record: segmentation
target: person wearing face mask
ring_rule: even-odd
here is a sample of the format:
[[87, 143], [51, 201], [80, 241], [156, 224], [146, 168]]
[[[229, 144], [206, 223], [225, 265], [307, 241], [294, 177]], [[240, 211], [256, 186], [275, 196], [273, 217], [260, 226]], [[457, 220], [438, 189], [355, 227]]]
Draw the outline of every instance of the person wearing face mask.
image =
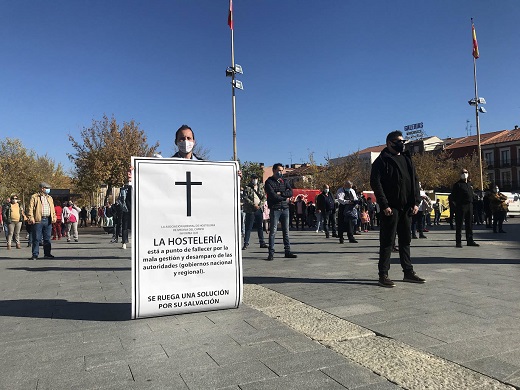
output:
[[359, 243], [354, 237], [355, 222], [358, 216], [356, 206], [358, 203], [358, 199], [356, 193], [352, 187], [353, 183], [347, 179], [344, 186], [337, 190], [336, 197], [339, 205], [338, 220], [338, 235], [340, 244], [344, 244], [344, 232], [346, 232], [350, 243]]
[[505, 219], [508, 210], [507, 201], [507, 196], [499, 192], [498, 186], [494, 186], [490, 195], [490, 206], [493, 218], [492, 226], [493, 228], [493, 233], [506, 233], [503, 229], [503, 223]]
[[17, 249], [21, 249], [20, 241], [19, 237], [21, 229], [23, 222], [26, 218], [22, 207], [20, 207], [18, 196], [17, 194], [11, 194], [9, 203], [4, 205], [2, 209], [2, 220], [8, 227], [7, 245], [7, 249], [10, 250], [13, 239]]
[[462, 226], [463, 220], [465, 225], [465, 231], [467, 246], [480, 246], [473, 239], [472, 221], [473, 215], [473, 203], [474, 193], [472, 185], [468, 180], [469, 174], [467, 169], [463, 168], [460, 173], [460, 180], [453, 185], [451, 197], [455, 213], [456, 246], [458, 248], [462, 248]]
[[[322, 192], [317, 196], [316, 201], [316, 206], [317, 212], [320, 216], [322, 223], [326, 238], [329, 238], [329, 224], [331, 216], [335, 210], [335, 201], [333, 196], [330, 192], [329, 185], [325, 184], [322, 189]], [[333, 232], [333, 236], [336, 236], [336, 233], [334, 225], [332, 225]]]
[[52, 197], [49, 195], [50, 191], [50, 187], [47, 183], [43, 182], [39, 184], [40, 191], [32, 195], [29, 202], [29, 206], [27, 210], [27, 215], [28, 223], [33, 225], [31, 233], [32, 235], [32, 255], [30, 260], [34, 260], [38, 259], [39, 253], [39, 244], [43, 237], [44, 258], [55, 258], [51, 253], [51, 242], [52, 224], [56, 222], [56, 217], [54, 205]]
[[71, 236], [75, 242], [78, 242], [79, 237], [78, 234], [78, 229], [79, 213], [81, 210], [78, 206], [77, 207], [71, 199], [66, 204], [66, 206], [62, 208], [62, 219], [65, 224], [65, 229], [67, 238], [67, 242], [71, 242]]
[[419, 185], [415, 168], [409, 152], [404, 150], [404, 140], [401, 131], [397, 130], [389, 133], [386, 138], [386, 147], [376, 159], [372, 165], [370, 180], [370, 184], [380, 208], [380, 244], [378, 270], [379, 276], [379, 285], [383, 287], [395, 287], [394, 282], [387, 276], [390, 268], [390, 258], [396, 235], [398, 235], [398, 247], [401, 266], [404, 274], [403, 281], [414, 283], [424, 283], [425, 279], [419, 277], [414, 271], [410, 255], [411, 232], [410, 223], [410, 216], [417, 214], [419, 205], [421, 201]]
[[244, 237], [243, 250], [247, 249], [252, 229], [254, 223], [256, 226], [260, 247], [261, 248], [269, 248], [264, 239], [263, 228], [262, 221], [263, 223], [263, 208], [266, 201], [266, 195], [263, 183], [259, 183], [258, 175], [254, 174], [251, 177], [251, 182], [244, 188], [243, 201], [243, 210], [245, 213], [245, 232]]
[[273, 165], [273, 175], [266, 180], [265, 185], [268, 206], [270, 210], [269, 252], [267, 260], [270, 261], [274, 259], [274, 243], [276, 235], [278, 222], [281, 221], [283, 236], [283, 241], [286, 258], [297, 258], [297, 255], [291, 252], [289, 237], [289, 212], [288, 199], [293, 196], [293, 191], [289, 182], [283, 178], [283, 173], [284, 167], [280, 162]]
[[201, 160], [201, 158], [197, 157], [193, 152], [194, 147], [196, 142], [193, 130], [188, 126], [184, 124], [176, 131], [175, 139], [175, 143], [179, 150], [171, 157], [178, 158], [182, 158], [196, 160]]

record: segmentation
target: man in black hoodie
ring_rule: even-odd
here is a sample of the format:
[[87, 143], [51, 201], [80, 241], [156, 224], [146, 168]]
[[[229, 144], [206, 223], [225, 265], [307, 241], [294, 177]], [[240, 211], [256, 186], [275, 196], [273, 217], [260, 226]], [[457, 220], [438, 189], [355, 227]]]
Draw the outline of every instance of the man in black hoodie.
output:
[[388, 134], [386, 140], [386, 147], [372, 165], [370, 183], [376, 197], [377, 202], [380, 206], [380, 245], [378, 269], [379, 273], [379, 285], [383, 287], [395, 287], [394, 282], [387, 276], [390, 268], [390, 258], [396, 234], [398, 235], [399, 256], [404, 275], [403, 281], [415, 283], [424, 283], [425, 279], [421, 278], [414, 272], [410, 256], [410, 244], [411, 240], [410, 217], [418, 212], [418, 206], [421, 201], [419, 185], [415, 169], [409, 152], [404, 152], [404, 140], [401, 132], [397, 130]]

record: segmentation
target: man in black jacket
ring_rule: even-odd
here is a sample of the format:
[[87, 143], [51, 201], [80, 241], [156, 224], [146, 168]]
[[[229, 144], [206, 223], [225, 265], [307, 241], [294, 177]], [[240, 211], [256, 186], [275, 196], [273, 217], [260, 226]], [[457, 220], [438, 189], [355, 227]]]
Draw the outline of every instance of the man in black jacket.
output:
[[468, 177], [469, 175], [467, 169], [461, 169], [460, 180], [453, 185], [451, 195], [451, 199], [455, 210], [456, 244], [456, 248], [462, 248], [462, 223], [465, 222], [465, 231], [467, 243], [468, 246], [480, 246], [473, 239], [472, 223], [473, 211], [473, 200], [474, 194], [472, 186], [468, 181]]
[[421, 201], [419, 186], [415, 168], [412, 162], [409, 152], [404, 152], [404, 140], [401, 132], [397, 130], [388, 134], [386, 140], [386, 147], [372, 165], [370, 183], [376, 197], [377, 202], [380, 206], [380, 245], [378, 269], [379, 273], [379, 285], [383, 287], [395, 287], [394, 283], [388, 276], [390, 265], [390, 258], [396, 234], [398, 235], [399, 256], [404, 275], [403, 281], [423, 284], [426, 280], [421, 278], [414, 272], [410, 256], [410, 244], [411, 240], [410, 217], [418, 212], [418, 206]]
[[[323, 187], [322, 192], [317, 196], [316, 201], [316, 208], [321, 217], [322, 224], [325, 234], [326, 238], [329, 238], [329, 224], [331, 216], [335, 210], [335, 201], [332, 195], [329, 190], [329, 187], [326, 183]], [[333, 232], [333, 236], [336, 236], [335, 226], [332, 225]]]
[[292, 197], [293, 192], [289, 182], [283, 179], [283, 165], [279, 163], [273, 165], [273, 175], [266, 180], [265, 185], [265, 190], [267, 197], [267, 201], [270, 212], [269, 252], [267, 260], [273, 260], [274, 254], [274, 242], [277, 230], [278, 221], [281, 221], [285, 254], [285, 258], [295, 258], [298, 256], [291, 252], [289, 238], [289, 213], [288, 198]]

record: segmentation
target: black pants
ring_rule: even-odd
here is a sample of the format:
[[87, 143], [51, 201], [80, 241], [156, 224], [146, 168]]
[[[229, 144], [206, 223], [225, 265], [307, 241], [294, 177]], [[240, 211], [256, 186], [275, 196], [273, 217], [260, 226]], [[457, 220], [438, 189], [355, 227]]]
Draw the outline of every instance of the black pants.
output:
[[465, 232], [466, 240], [468, 243], [473, 241], [472, 221], [473, 215], [473, 204], [466, 204], [457, 207], [455, 211], [456, 237], [456, 243], [460, 244], [462, 240], [462, 226], [463, 220], [465, 225]]
[[507, 212], [501, 211], [497, 211], [493, 213], [493, 232], [497, 232], [503, 231], [503, 223], [505, 219], [506, 213]]
[[424, 225], [424, 211], [418, 211], [417, 214], [413, 215], [412, 218], [412, 223], [411, 230], [413, 236], [417, 236], [416, 235], [417, 230], [421, 236], [423, 235]]
[[296, 229], [300, 228], [299, 227], [300, 222], [301, 222], [301, 226], [302, 230], [304, 229], [306, 221], [305, 215], [303, 214], [296, 214]]
[[122, 236], [121, 243], [128, 243], [128, 234], [130, 227], [131, 221], [131, 217], [130, 213], [124, 212], [122, 213], [121, 224]]
[[[333, 217], [332, 211], [324, 211], [326, 212], [322, 212], [322, 225], [327, 238], [328, 236], [329, 238], [329, 226], [330, 222]], [[336, 233], [335, 225], [336, 224], [332, 223], [331, 227], [333, 235], [337, 234]]]
[[338, 215], [338, 236], [340, 240], [344, 240], [344, 232], [346, 232], [349, 240], [353, 240], [354, 238], [353, 234], [354, 230], [354, 224], [355, 220], [351, 218], [345, 217], [344, 213], [345, 211], [345, 206], [340, 204]]
[[390, 260], [396, 232], [398, 236], [399, 255], [402, 268], [405, 273], [413, 272], [413, 268], [410, 255], [411, 229], [410, 217], [407, 212], [392, 208], [393, 214], [387, 217], [382, 210], [379, 214], [380, 224], [380, 247], [378, 268], [379, 276], [387, 276], [390, 268]]

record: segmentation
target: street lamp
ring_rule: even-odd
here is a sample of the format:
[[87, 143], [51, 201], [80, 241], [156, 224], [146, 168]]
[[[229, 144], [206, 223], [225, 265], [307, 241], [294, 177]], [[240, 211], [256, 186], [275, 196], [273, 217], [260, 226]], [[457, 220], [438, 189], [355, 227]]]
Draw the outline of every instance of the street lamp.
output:
[[480, 128], [479, 113], [485, 113], [487, 112], [484, 107], [479, 106], [479, 104], [486, 104], [486, 100], [482, 97], [478, 97], [478, 92], [476, 82], [476, 72], [475, 74], [475, 97], [468, 101], [468, 104], [475, 107], [476, 124], [477, 132], [478, 155], [479, 159], [480, 181], [480, 189], [483, 190], [483, 182], [482, 159], [482, 155], [480, 135]]
[[236, 143], [236, 116], [235, 93], [235, 89], [244, 90], [243, 85], [241, 81], [235, 79], [236, 74], [243, 74], [243, 70], [241, 66], [234, 63], [234, 50], [233, 37], [232, 39], [232, 65], [226, 69], [226, 77], [231, 77], [232, 93], [232, 109], [233, 131], [233, 158], [236, 162], [237, 158]]

